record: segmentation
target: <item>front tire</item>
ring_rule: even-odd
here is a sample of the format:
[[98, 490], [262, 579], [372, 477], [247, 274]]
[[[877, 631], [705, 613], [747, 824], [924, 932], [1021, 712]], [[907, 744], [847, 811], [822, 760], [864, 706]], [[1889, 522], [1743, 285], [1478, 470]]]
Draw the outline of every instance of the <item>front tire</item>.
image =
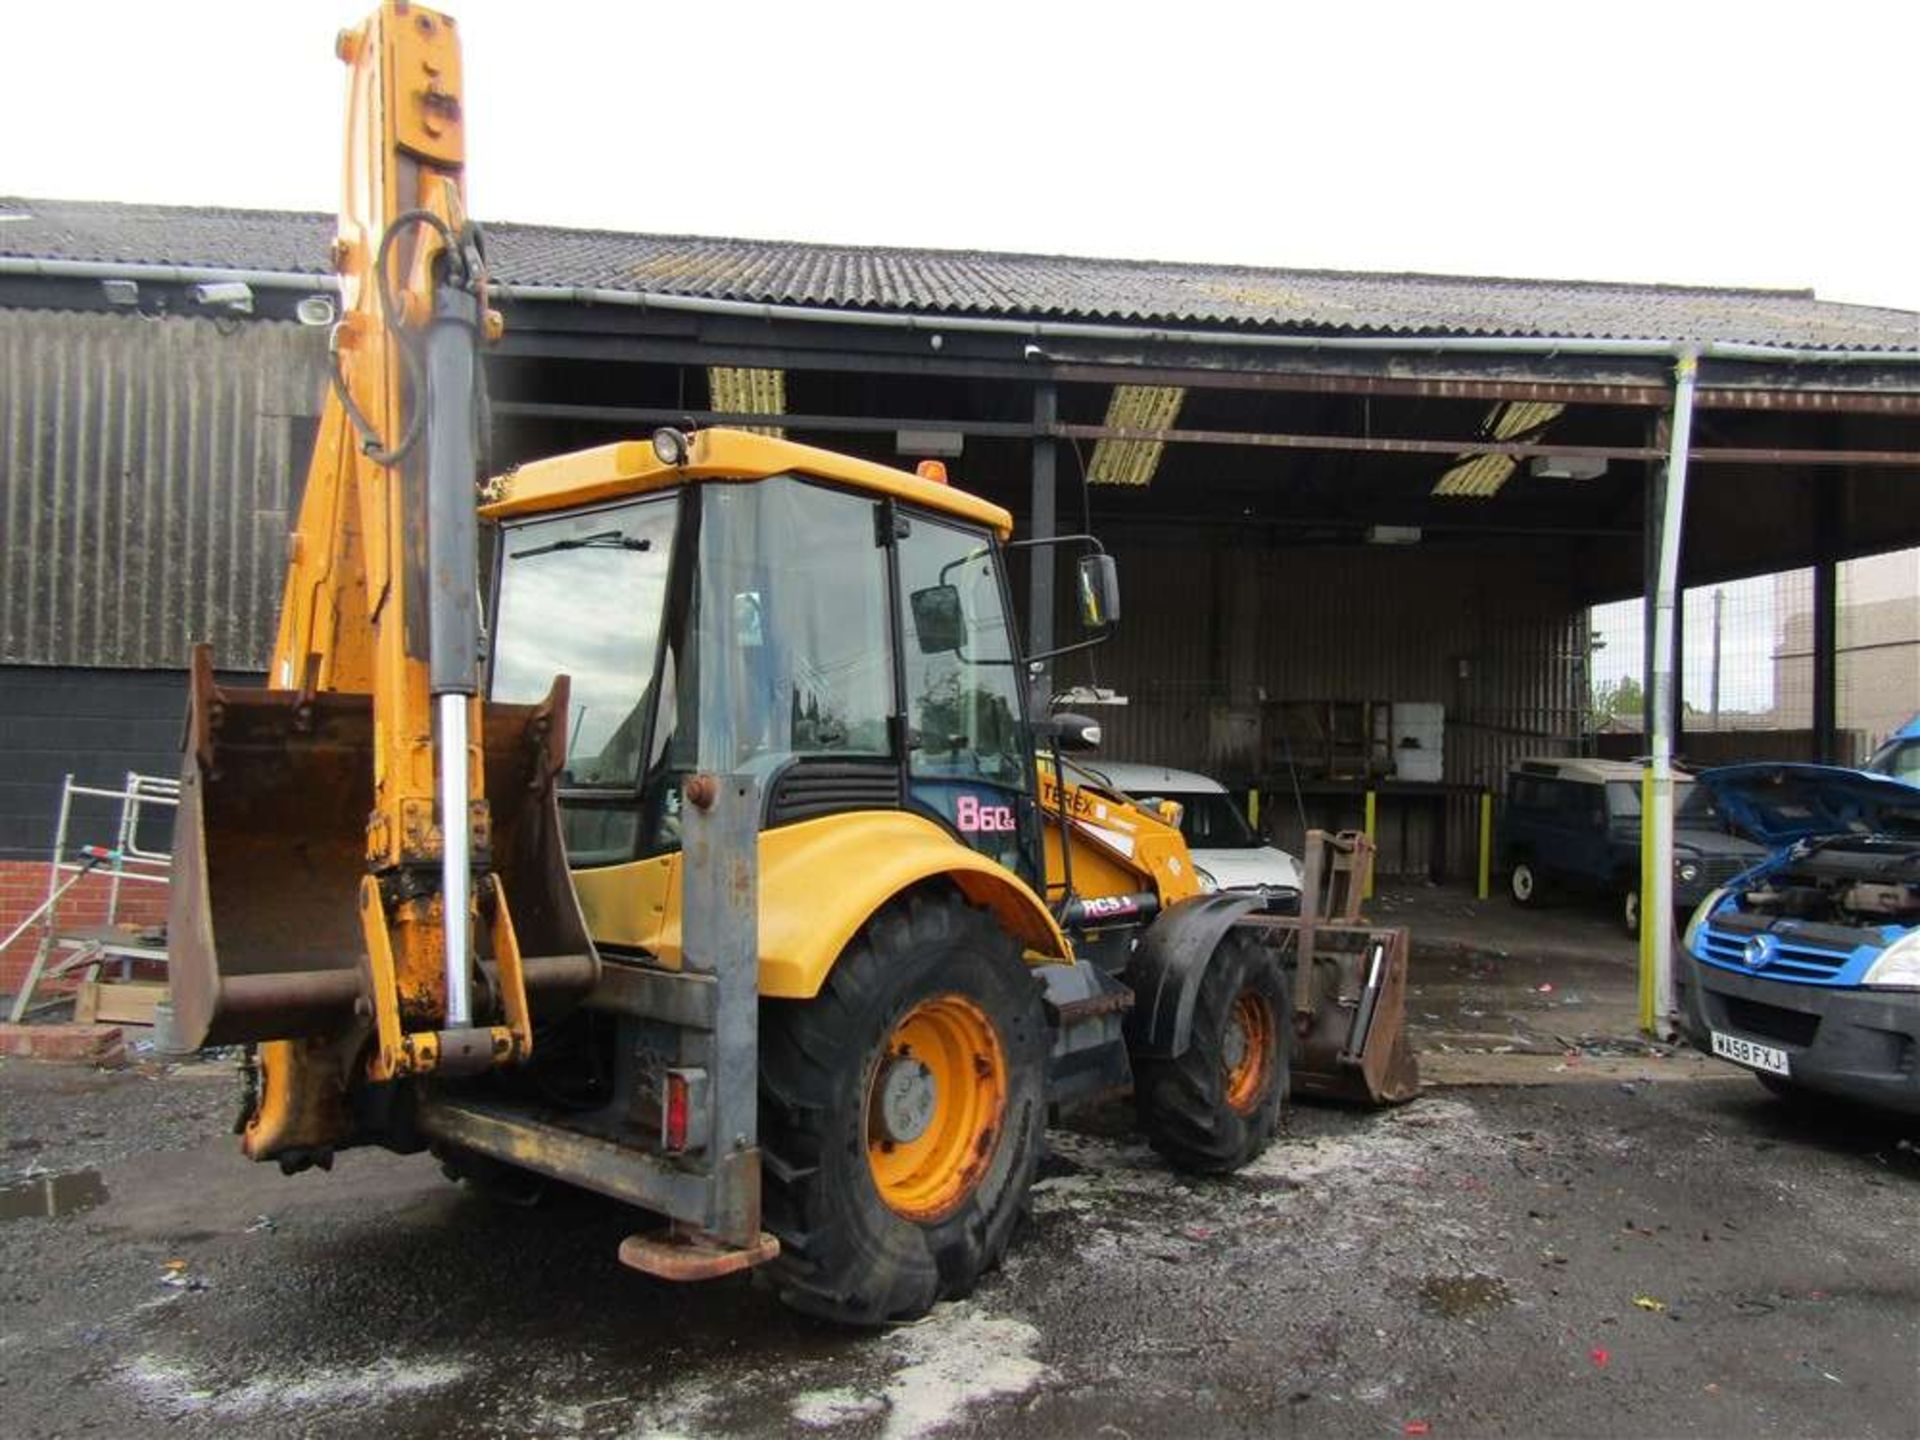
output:
[[1631, 937], [1637, 937], [1640, 931], [1641, 917], [1641, 900], [1638, 888], [1629, 888], [1624, 892], [1622, 900], [1622, 919], [1626, 934]]
[[1525, 861], [1516, 861], [1511, 867], [1509, 877], [1509, 895], [1516, 905], [1527, 907], [1537, 904], [1540, 897], [1541, 886], [1538, 874], [1532, 865]]
[[858, 1325], [918, 1318], [938, 1300], [961, 1297], [1001, 1260], [1025, 1207], [1044, 1144], [1047, 1029], [1039, 992], [1016, 943], [985, 913], [952, 894], [921, 892], [889, 905], [872, 919], [839, 959], [818, 996], [808, 1001], [766, 1000], [761, 1011], [761, 1130], [764, 1224], [781, 1241], [782, 1253], [763, 1273], [783, 1302], [804, 1312]]
[[1173, 1059], [1134, 1058], [1136, 1108], [1140, 1125], [1152, 1147], [1180, 1170], [1217, 1175], [1241, 1168], [1266, 1149], [1288, 1095], [1291, 1018], [1281, 974], [1270, 953], [1245, 934], [1229, 932], [1207, 963], [1196, 998], [1190, 1040], [1185, 1050]]

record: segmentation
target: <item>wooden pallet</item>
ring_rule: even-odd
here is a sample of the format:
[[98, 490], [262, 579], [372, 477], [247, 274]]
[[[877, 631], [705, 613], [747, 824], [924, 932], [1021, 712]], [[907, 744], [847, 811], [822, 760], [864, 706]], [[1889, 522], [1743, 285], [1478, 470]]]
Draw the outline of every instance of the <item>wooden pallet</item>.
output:
[[165, 981], [90, 979], [81, 983], [75, 995], [74, 1021], [81, 1023], [105, 1023], [153, 1026], [156, 1005], [168, 999], [169, 987]]

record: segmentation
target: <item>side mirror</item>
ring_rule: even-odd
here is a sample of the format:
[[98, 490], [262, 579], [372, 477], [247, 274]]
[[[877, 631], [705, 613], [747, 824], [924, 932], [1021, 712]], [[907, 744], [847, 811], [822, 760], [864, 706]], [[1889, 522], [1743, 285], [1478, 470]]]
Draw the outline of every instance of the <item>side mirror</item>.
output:
[[966, 621], [958, 589], [954, 585], [940, 584], [911, 592], [909, 597], [919, 651], [924, 655], [961, 651], [966, 639]]
[[1121, 612], [1116, 563], [1111, 554], [1095, 553], [1079, 558], [1077, 572], [1077, 593], [1082, 626], [1089, 629], [1108, 627], [1118, 622]]
[[1097, 750], [1102, 743], [1103, 733], [1100, 723], [1084, 716], [1061, 712], [1050, 717], [1049, 727], [1054, 730], [1061, 751], [1067, 753], [1085, 753]]

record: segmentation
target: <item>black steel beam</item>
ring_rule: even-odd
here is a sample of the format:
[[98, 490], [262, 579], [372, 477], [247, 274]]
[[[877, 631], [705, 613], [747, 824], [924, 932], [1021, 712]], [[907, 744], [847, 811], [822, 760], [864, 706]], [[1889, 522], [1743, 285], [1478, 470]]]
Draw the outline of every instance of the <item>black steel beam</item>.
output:
[[[1294, 450], [1449, 456], [1496, 454], [1519, 458], [1536, 456], [1595, 457], [1611, 460], [1651, 460], [1660, 458], [1650, 447], [1454, 439], [1337, 435], [1309, 435], [1186, 429], [1143, 429], [1090, 425], [1059, 425], [1054, 432], [1064, 438], [1133, 440], [1174, 444], [1213, 445]], [[1818, 450], [1720, 446], [1708, 448], [1690, 447], [1691, 463], [1920, 467], [1920, 451]]]
[[[1469, 378], [1455, 375], [1418, 377], [1325, 373], [1279, 373], [1066, 364], [1054, 367], [1054, 376], [1063, 383], [1158, 385], [1255, 393], [1298, 393], [1442, 400], [1551, 402], [1585, 407], [1662, 408], [1671, 401], [1671, 388], [1662, 384]], [[1722, 386], [1700, 388], [1696, 393], [1696, 410], [1777, 410], [1801, 413], [1854, 413], [1905, 416], [1920, 415], [1920, 392], [1774, 389]]]
[[[1034, 386], [1031, 462], [1031, 492], [1028, 522], [1023, 539], [1051, 539], [1057, 532], [1057, 441], [1050, 437], [1057, 427], [1057, 390], [1050, 380]], [[1055, 547], [1041, 545], [1028, 550], [1029, 578], [1029, 654], [1039, 654], [1053, 648]]]
[[[1058, 438], [1099, 441], [1103, 439], [1303, 451], [1455, 456], [1495, 453], [1515, 457], [1591, 457], [1624, 461], [1660, 460], [1664, 454], [1646, 446], [1487, 441], [1483, 439], [1299, 434], [1188, 429], [1154, 429], [1051, 423], [1051, 433]], [[765, 425], [769, 418], [763, 414], [502, 400], [492, 406], [495, 415], [604, 423], [667, 424], [687, 419], [709, 425]], [[1730, 463], [1794, 466], [1866, 466], [1920, 469], [1920, 451], [1805, 449], [1715, 446], [1693, 448], [1689, 456], [1695, 464]], [[985, 438], [1021, 439], [1035, 434], [1041, 422], [987, 421], [923, 417], [842, 416], [810, 414], [779, 417], [787, 429], [856, 433], [885, 433], [902, 429], [942, 429]], [[1054, 386], [1038, 387], [1058, 397]]]
[[785, 429], [855, 433], [889, 433], [899, 430], [944, 430], [982, 438], [1025, 439], [1034, 432], [1030, 423], [926, 418], [784, 414], [773, 416], [761, 413], [731, 412], [664, 407], [624, 406], [516, 401], [496, 401], [490, 406], [495, 417], [552, 419], [585, 423], [650, 425], [675, 424], [688, 420], [703, 426], [764, 426], [774, 422]]

